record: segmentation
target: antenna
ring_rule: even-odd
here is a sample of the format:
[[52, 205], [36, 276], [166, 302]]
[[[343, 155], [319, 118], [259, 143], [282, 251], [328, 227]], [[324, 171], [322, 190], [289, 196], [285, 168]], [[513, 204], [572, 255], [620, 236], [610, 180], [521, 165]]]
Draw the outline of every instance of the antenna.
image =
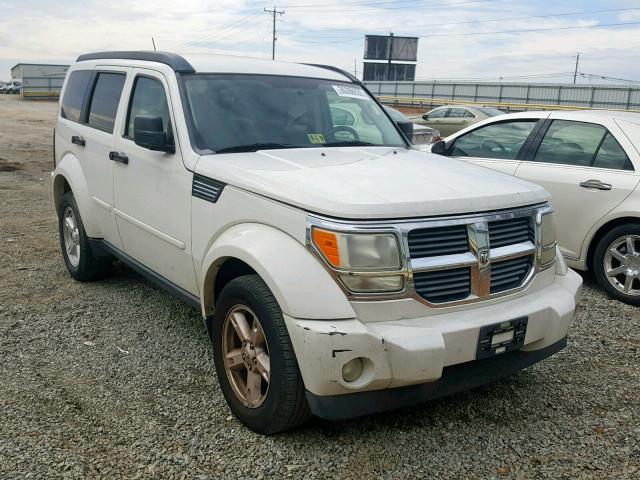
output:
[[154, 51], [157, 51], [155, 42], [153, 37], [151, 37], [152, 42]]

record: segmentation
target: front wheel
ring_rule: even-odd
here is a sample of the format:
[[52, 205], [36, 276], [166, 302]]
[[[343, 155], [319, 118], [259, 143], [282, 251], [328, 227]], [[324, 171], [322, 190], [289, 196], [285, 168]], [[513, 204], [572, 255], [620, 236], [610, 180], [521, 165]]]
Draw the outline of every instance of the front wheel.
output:
[[233, 414], [246, 426], [257, 433], [274, 434], [294, 427], [305, 421], [310, 416], [303, 383], [281, 310], [275, 298], [263, 280], [257, 274], [235, 278], [224, 287], [217, 302], [214, 315], [206, 320], [214, 350], [215, 367], [222, 392]]
[[615, 227], [605, 235], [598, 243], [595, 250], [593, 262], [595, 277], [601, 287], [612, 297], [631, 305], [640, 306], [640, 225], [626, 224]]

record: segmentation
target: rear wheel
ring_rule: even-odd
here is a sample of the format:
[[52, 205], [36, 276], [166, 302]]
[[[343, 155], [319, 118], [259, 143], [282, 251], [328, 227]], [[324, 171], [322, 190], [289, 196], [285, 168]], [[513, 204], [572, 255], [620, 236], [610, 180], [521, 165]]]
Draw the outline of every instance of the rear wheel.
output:
[[225, 286], [216, 303], [215, 314], [207, 321], [214, 352], [216, 371], [223, 394], [233, 414], [245, 425], [252, 430], [264, 434], [272, 434], [293, 428], [306, 420], [310, 415], [302, 379], [280, 307], [267, 286], [258, 275], [249, 275], [235, 278]]
[[89, 281], [100, 277], [108, 268], [108, 260], [95, 258], [89, 240], [86, 234], [74, 196], [71, 192], [66, 192], [62, 197], [58, 213], [59, 225], [59, 236], [63, 256], [67, 269], [73, 278], [80, 281]]
[[640, 225], [626, 224], [614, 228], [601, 239], [596, 247], [594, 254], [594, 271], [596, 279], [602, 288], [612, 297], [632, 305], [640, 306]]

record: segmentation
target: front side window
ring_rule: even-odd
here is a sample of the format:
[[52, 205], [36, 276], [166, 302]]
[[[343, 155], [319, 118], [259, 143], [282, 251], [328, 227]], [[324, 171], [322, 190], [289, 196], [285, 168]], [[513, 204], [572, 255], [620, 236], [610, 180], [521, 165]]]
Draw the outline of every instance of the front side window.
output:
[[561, 120], [554, 120], [547, 131], [533, 160], [541, 162], [581, 166], [590, 166], [600, 144], [607, 131], [603, 126], [589, 123]]
[[[191, 136], [199, 150], [216, 152], [251, 151], [267, 148], [296, 148], [326, 146], [372, 145], [381, 146], [406, 146], [395, 126], [383, 112], [377, 103], [358, 85], [321, 79], [291, 77], [270, 75], [193, 74], [181, 76], [185, 109], [188, 113]], [[349, 114], [356, 121], [348, 126]], [[340, 108], [348, 113], [338, 112]]]
[[536, 125], [537, 120], [503, 122], [484, 126], [468, 133], [456, 139], [451, 149], [450, 155], [464, 157], [492, 158], [497, 159], [516, 159], [522, 147]]
[[113, 133], [116, 115], [126, 76], [125, 74], [115, 73], [99, 73], [95, 85], [89, 110], [89, 117], [88, 124], [89, 126], [108, 133]]
[[61, 117], [74, 122], [80, 122], [80, 117], [83, 103], [90, 80], [93, 72], [89, 70], [78, 70], [71, 73], [67, 82], [61, 106]]
[[135, 81], [125, 128], [125, 137], [135, 140], [134, 126], [135, 116], [146, 116], [161, 117], [163, 128], [169, 139], [170, 137], [170, 114], [164, 88], [161, 82], [155, 79], [142, 76], [138, 76]]

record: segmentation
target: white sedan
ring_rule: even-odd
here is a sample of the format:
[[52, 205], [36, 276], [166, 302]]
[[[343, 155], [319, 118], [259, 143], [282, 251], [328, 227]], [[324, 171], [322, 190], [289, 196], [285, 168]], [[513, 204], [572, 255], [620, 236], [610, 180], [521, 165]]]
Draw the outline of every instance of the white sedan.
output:
[[526, 112], [497, 116], [467, 128], [433, 145], [431, 152], [461, 159], [507, 173], [542, 185], [552, 194], [558, 233], [558, 242], [569, 266], [579, 270], [593, 270], [598, 283], [613, 297], [634, 305], [640, 305], [640, 192], [637, 187], [640, 180], [640, 112], [586, 111]]

